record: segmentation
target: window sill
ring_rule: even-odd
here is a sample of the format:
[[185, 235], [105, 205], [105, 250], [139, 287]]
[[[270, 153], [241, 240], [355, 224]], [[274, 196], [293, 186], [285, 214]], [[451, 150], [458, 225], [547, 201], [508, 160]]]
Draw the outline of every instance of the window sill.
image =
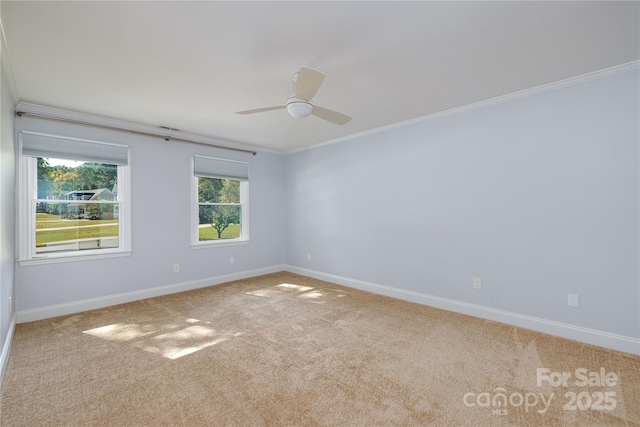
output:
[[102, 254], [84, 255], [71, 255], [38, 257], [30, 259], [23, 259], [17, 261], [20, 266], [26, 266], [48, 264], [62, 263], [69, 262], [86, 261], [112, 258], [127, 257], [131, 255], [132, 251], [128, 250], [129, 251], [121, 251]]
[[192, 243], [192, 249], [206, 249], [215, 247], [226, 246], [230, 246], [250, 244], [250, 240], [239, 240], [227, 241], [221, 240], [223, 241], [212, 241], [216, 243], [206, 242]]

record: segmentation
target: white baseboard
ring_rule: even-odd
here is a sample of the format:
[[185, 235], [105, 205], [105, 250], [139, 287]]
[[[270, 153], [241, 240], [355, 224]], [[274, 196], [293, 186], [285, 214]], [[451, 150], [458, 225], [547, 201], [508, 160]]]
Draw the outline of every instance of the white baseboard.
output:
[[2, 347], [2, 351], [0, 354], [0, 385], [2, 384], [6, 370], [10, 353], [11, 345], [15, 330], [16, 322], [16, 315], [14, 315], [11, 320], [11, 321], [7, 335]]
[[640, 355], [640, 339], [610, 333], [530, 316], [450, 299], [358, 280], [293, 266], [287, 265], [286, 271], [299, 274], [349, 287], [442, 309], [520, 327], [540, 332], [589, 344], [638, 355]]
[[55, 305], [17, 312], [14, 318], [0, 358], [0, 382], [7, 361], [15, 324], [45, 319], [144, 299], [216, 285], [232, 281], [283, 271], [287, 271], [353, 288], [455, 312], [537, 331], [560, 337], [633, 354], [640, 355], [640, 339], [610, 333], [488, 307], [373, 283], [288, 265], [275, 266], [158, 287]]
[[129, 292], [110, 295], [102, 297], [81, 300], [67, 303], [48, 306], [27, 310], [17, 311], [17, 323], [23, 323], [86, 311], [134, 301], [166, 295], [220, 284], [228, 282], [282, 271], [286, 269], [285, 265], [274, 266], [196, 280]]

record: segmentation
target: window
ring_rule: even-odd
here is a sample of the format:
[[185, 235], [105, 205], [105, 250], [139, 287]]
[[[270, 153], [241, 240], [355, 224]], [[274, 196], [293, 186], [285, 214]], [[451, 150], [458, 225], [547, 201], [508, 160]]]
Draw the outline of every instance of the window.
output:
[[130, 253], [129, 234], [129, 205], [127, 197], [129, 187], [128, 170], [128, 146], [95, 142], [27, 132], [22, 132], [20, 136], [21, 150], [20, 173], [20, 214], [19, 219], [20, 241], [20, 262], [48, 262], [77, 259], [82, 256], [117, 256]]
[[248, 163], [206, 157], [194, 156], [194, 162], [193, 195], [194, 203], [192, 241], [194, 245], [216, 244], [249, 241], [248, 205]]

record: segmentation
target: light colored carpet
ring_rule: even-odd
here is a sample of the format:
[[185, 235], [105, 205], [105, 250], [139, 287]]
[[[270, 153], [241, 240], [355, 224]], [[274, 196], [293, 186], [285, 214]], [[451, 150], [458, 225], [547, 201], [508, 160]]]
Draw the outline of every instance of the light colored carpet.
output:
[[[201, 289], [17, 326], [6, 374], [1, 391], [1, 426], [234, 426], [392, 425], [531, 426], [547, 425], [640, 426], [640, 357], [574, 342], [522, 329], [368, 293], [288, 273], [278, 273]], [[563, 371], [570, 375], [565, 384], [561, 382]]]

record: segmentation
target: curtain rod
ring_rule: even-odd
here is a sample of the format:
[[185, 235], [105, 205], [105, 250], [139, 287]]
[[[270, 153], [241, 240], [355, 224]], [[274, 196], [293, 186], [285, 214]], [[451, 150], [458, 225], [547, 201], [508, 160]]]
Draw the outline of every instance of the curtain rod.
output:
[[160, 138], [164, 139], [166, 141], [175, 141], [188, 143], [234, 151], [249, 153], [255, 156], [258, 153], [255, 151], [218, 145], [212, 144], [164, 135], [147, 132], [126, 129], [113, 126], [97, 124], [94, 123], [62, 118], [40, 114], [20, 111], [16, 111], [15, 115], [22, 118], [23, 116], [74, 124], [93, 127], [110, 130], [130, 133], [144, 136]]

